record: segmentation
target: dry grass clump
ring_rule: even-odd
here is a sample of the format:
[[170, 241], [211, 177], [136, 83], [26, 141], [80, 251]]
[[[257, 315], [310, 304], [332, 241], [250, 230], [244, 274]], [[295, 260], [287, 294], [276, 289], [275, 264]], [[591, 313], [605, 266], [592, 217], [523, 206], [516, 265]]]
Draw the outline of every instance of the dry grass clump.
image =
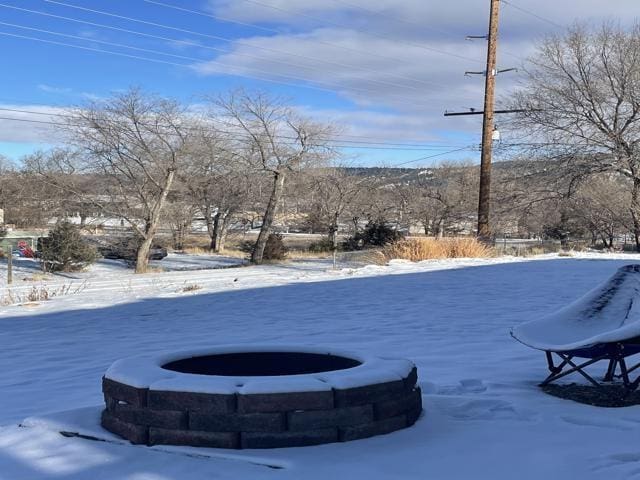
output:
[[207, 248], [197, 247], [190, 247], [188, 248], [184, 248], [183, 252], [186, 254], [197, 255], [220, 256], [232, 257], [237, 258], [245, 258], [247, 254], [241, 250], [230, 248], [225, 249], [219, 253], [214, 252]]
[[418, 261], [434, 259], [459, 258], [483, 258], [495, 256], [494, 250], [474, 238], [445, 238], [441, 239], [425, 238], [410, 238], [395, 243], [385, 248], [384, 253], [388, 259], [401, 259], [413, 261]]
[[0, 306], [7, 306], [15, 304], [23, 304], [50, 300], [57, 297], [75, 294], [79, 293], [85, 289], [89, 284], [85, 281], [78, 285], [74, 284], [52, 285], [51, 286], [43, 285], [38, 286], [34, 285], [28, 290], [7, 288], [5, 292], [0, 295]]

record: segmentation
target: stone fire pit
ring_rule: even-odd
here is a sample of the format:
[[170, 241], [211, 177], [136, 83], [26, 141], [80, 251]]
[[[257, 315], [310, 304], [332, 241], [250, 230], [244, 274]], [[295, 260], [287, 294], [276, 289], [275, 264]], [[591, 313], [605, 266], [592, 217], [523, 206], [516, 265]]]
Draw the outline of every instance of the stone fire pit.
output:
[[421, 413], [421, 390], [416, 386], [417, 372], [415, 365], [408, 360], [371, 357], [307, 347], [263, 347], [232, 346], [196, 351], [180, 352], [169, 355], [132, 357], [114, 362], [103, 378], [102, 385], [106, 406], [102, 416], [102, 427], [137, 444], [163, 444], [226, 448], [269, 448], [302, 446], [360, 439], [387, 433], [413, 425]]

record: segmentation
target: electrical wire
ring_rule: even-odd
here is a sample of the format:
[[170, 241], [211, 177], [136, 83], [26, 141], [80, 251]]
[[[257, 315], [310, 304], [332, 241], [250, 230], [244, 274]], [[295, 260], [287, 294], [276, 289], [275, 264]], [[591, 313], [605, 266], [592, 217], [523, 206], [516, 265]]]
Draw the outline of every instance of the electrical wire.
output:
[[[351, 144], [345, 145], [329, 139], [320, 138], [321, 141], [325, 141], [332, 144], [332, 148], [353, 149], [378, 150], [401, 151], [412, 151], [441, 150], [448, 146], [421, 146], [413, 145], [409, 147], [385, 146]], [[0, 120], [53, 125], [51, 126], [69, 127], [67, 123], [56, 122], [51, 120], [40, 120], [0, 116]], [[4, 111], [26, 113], [49, 116], [54, 116], [66, 118], [73, 118], [72, 116], [54, 113], [36, 112], [32, 112], [15, 109], [0, 108], [0, 111]], [[227, 134], [238, 138], [252, 139], [249, 135], [239, 131], [233, 132], [217, 129], [216, 132]], [[298, 144], [290, 142], [296, 138], [291, 137], [280, 135], [275, 137], [283, 144], [291, 146]], [[200, 127], [187, 127], [188, 130], [208, 131]], [[289, 139], [285, 142], [279, 139]], [[165, 134], [173, 135], [170, 131]], [[341, 143], [349, 143], [343, 141]]]
[[461, 148], [452, 150], [436, 154], [418, 158], [416, 159], [392, 165], [393, 167], [397, 167], [426, 160], [446, 155], [453, 153], [464, 151], [471, 151], [476, 150], [477, 147], [468, 146]]
[[[133, 50], [151, 54], [169, 56], [175, 58], [200, 62], [204, 60], [194, 57], [176, 54], [150, 49], [142, 48], [124, 44], [111, 42], [90, 38], [42, 29], [12, 23], [0, 22], [0, 25], [8, 26], [14, 28], [35, 31], [41, 33], [84, 41]], [[300, 77], [274, 73], [268, 71], [252, 68], [252, 70], [261, 73], [293, 80], [310, 81], [304, 77]], [[351, 90], [366, 93], [378, 93], [377, 91], [369, 89], [356, 87], [350, 87]], [[342, 88], [341, 85], [327, 82], [314, 80], [316, 84], [332, 87]], [[207, 61], [227, 68], [237, 68], [233, 65], [230, 65], [222, 62], [212, 61]], [[397, 96], [398, 99], [403, 99], [415, 105], [415, 101], [409, 97]], [[395, 84], [390, 84], [393, 86], [399, 86]], [[392, 93], [391, 95], [397, 95]]]
[[[331, 138], [347, 142], [370, 144], [376, 144], [404, 146], [421, 146], [426, 144], [421, 140], [407, 140], [408, 143], [396, 143], [382, 142], [378, 141], [381, 137], [374, 137], [366, 135], [359, 135], [344, 133], [336, 133], [331, 135]], [[36, 101], [1, 96], [0, 101], [6, 105], [15, 104], [13, 105], [24, 104], [31, 107], [35, 106], [40, 107], [66, 109], [71, 107], [67, 104], [54, 103], [42, 104]], [[0, 111], [14, 111], [21, 113], [29, 113], [41, 115], [52, 115], [56, 116], [60, 114], [31, 111], [33, 110], [23, 110], [4, 108], [0, 108]], [[428, 145], [436, 147], [439, 146], [445, 148], [458, 145], [439, 144], [439, 142], [428, 142]], [[370, 140], [375, 141], [364, 141], [344, 140], [348, 138]]]
[[[476, 63], [484, 63], [477, 59], [460, 55], [450, 52], [420, 44], [392, 38], [382, 35], [358, 29], [355, 29], [351, 26], [313, 16], [302, 12], [264, 3], [257, 0], [240, 0], [246, 2], [272, 9], [278, 11], [289, 13], [314, 20], [322, 24], [327, 24], [339, 28], [343, 28], [361, 33], [369, 36], [404, 44], [410, 46], [432, 52]], [[44, 0], [47, 1], [54, 1], [52, 0]]]
[[[167, 41], [230, 54], [229, 50], [200, 44], [196, 42], [150, 34], [142, 32], [78, 19], [20, 7], [0, 3], [0, 7], [12, 9], [63, 20], [112, 30], [144, 37]], [[432, 82], [390, 73], [355, 65], [324, 60], [284, 51], [245, 43], [221, 37], [213, 36], [213, 38], [228, 42], [232, 42], [254, 48], [283, 54], [289, 56], [297, 57], [330, 65], [339, 66], [345, 68], [361, 70], [409, 81], [433, 86], [446, 87], [446, 86]], [[273, 62], [300, 68], [310, 68], [320, 70], [326, 73], [326, 69], [313, 65], [307, 65], [295, 64], [281, 60], [275, 59], [269, 59], [269, 62]], [[383, 84], [400, 88], [415, 88], [415, 87], [393, 83], [382, 80], [378, 80], [366, 79], [370, 82]], [[242, 52], [233, 52], [234, 55], [255, 58], [263, 60], [263, 57]], [[200, 63], [209, 62], [209, 60], [197, 59]], [[130, 19], [133, 21], [139, 21], [136, 19]], [[201, 35], [197, 32], [193, 33], [197, 35]], [[174, 28], [168, 26], [165, 28]]]
[[[337, 137], [333, 138], [329, 136], [322, 136], [322, 139], [331, 142], [338, 142], [350, 144], [371, 146], [373, 145], [401, 147], [407, 147], [421, 150], [426, 149], [439, 149], [457, 146], [457, 145], [441, 145], [425, 143], [401, 143], [379, 142], [368, 142], [352, 140], [348, 140]], [[0, 107], [0, 111], [33, 115], [50, 116], [65, 118], [74, 118], [72, 115], [53, 112], [46, 112], [13, 108]], [[225, 131], [216, 127], [218, 132], [229, 134], [235, 134], [238, 132]], [[189, 130], [204, 130], [200, 127], [185, 127]], [[277, 138], [295, 139], [295, 137], [280, 135]], [[227, 125], [236, 126], [227, 122]], [[54, 107], [46, 105], [49, 109]]]
[[[94, 52], [118, 56], [133, 59], [188, 68], [192, 68], [192, 64], [181, 63], [129, 54], [107, 50], [83, 46], [61, 42], [0, 31], [0, 35], [10, 37], [50, 44]], [[334, 94], [338, 92], [331, 89], [310, 85], [285, 82], [240, 72], [219, 72], [220, 74], [236, 76], [253, 79], [298, 88], [302, 88], [328, 92]], [[417, 105], [416, 101], [407, 97], [389, 98], [391, 102], [402, 103], [413, 106]], [[225, 64], [222, 64], [228, 68], [239, 68]], [[356, 89], [368, 93], [373, 91], [362, 89]], [[131, 48], [138, 49], [137, 47], [129, 47]], [[279, 76], [285, 77], [283, 74]], [[378, 94], [379, 92], [372, 92]]]
[[[215, 47], [187, 40], [168, 37], [117, 27], [49, 13], [0, 3], [0, 7], [8, 8], [16, 10], [63, 20], [111, 30], [143, 37], [175, 43], [228, 54], [230, 50], [222, 48]], [[324, 68], [315, 64], [317, 62], [340, 67], [365, 71], [385, 76], [422, 84], [442, 87], [444, 86], [436, 83], [414, 78], [395, 74], [361, 66], [330, 61], [282, 51], [278, 50], [265, 48], [258, 46], [253, 47], [257, 49], [264, 49], [276, 52], [280, 52], [288, 56], [297, 57], [307, 60], [312, 60], [314, 64], [305, 64], [293, 63], [273, 58], [267, 59], [271, 63], [276, 63], [299, 68], [312, 69], [326, 72], [326, 68]], [[377, 83], [395, 87], [408, 88], [417, 88], [412, 86], [400, 85], [382, 80], [377, 80], [359, 76], [361, 78], [373, 83]], [[244, 52], [233, 52], [234, 56], [246, 57], [264, 60], [263, 57]], [[229, 39], [225, 39], [226, 42], [234, 42], [234, 40]], [[199, 63], [207, 60], [198, 59]]]
[[551, 20], [524, 8], [517, 5], [511, 2], [512, 1], [503, 0], [504, 3], [519, 11], [529, 15], [541, 21], [545, 22], [554, 26], [558, 28], [565, 29], [566, 27]]
[[[55, 0], [43, 0], [45, 2], [74, 9], [112, 17], [156, 27], [162, 28], [207, 38], [225, 41], [229, 41], [241, 45], [245, 45], [254, 48], [260, 48], [266, 50], [273, 50], [266, 47], [261, 47], [232, 39], [203, 33], [149, 21], [98, 10], [88, 8], [62, 2]], [[388, 61], [393, 61], [397, 63], [402, 63], [402, 61], [396, 58], [378, 54], [369, 50], [361, 50], [321, 41], [316, 41], [319, 43], [327, 44], [340, 49], [351, 51], [360, 55], [366, 55], [384, 59]], [[287, 53], [282, 51], [276, 51], [279, 53]]]

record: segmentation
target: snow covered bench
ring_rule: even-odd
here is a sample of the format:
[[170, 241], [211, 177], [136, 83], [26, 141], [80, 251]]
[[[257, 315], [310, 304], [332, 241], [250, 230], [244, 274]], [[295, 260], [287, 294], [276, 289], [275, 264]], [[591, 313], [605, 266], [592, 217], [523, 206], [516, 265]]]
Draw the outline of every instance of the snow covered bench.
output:
[[[597, 387], [601, 384], [584, 370], [590, 365], [605, 360], [609, 362], [603, 381], [611, 381], [615, 378], [622, 378], [625, 386], [631, 390], [637, 389], [640, 383], [640, 376], [633, 381], [629, 375], [640, 367], [640, 363], [631, 366], [627, 365], [627, 358], [640, 353], [640, 264], [623, 266], [608, 280], [568, 306], [551, 315], [519, 325], [511, 330], [511, 334], [515, 339], [528, 346], [545, 352], [550, 373], [541, 385], [545, 385], [572, 373], [580, 374]], [[554, 355], [559, 359], [559, 363], [554, 363]], [[578, 363], [575, 358], [583, 359], [582, 363]]]

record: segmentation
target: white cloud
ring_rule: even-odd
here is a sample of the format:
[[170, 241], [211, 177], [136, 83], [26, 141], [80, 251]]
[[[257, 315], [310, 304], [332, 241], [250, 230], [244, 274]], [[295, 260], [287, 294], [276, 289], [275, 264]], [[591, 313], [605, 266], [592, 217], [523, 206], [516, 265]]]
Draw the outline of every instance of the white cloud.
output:
[[41, 84], [37, 85], [37, 87], [39, 91], [40, 90], [48, 93], [61, 94], [67, 94], [72, 93], [72, 89], [71, 88], [63, 87], [58, 87], [45, 84]]
[[62, 142], [62, 132], [50, 123], [60, 123], [64, 120], [57, 114], [63, 114], [64, 110], [60, 108], [40, 105], [22, 105], [0, 104], [0, 141], [7, 142], [42, 144], [56, 144]]
[[[464, 110], [471, 107], [482, 109], [483, 76], [464, 77], [464, 71], [483, 70], [487, 47], [484, 40], [464, 41], [466, 35], [486, 34], [489, 2], [482, 0], [459, 0], [448, 2], [429, 2], [422, 0], [380, 0], [373, 2], [364, 0], [209, 0], [209, 11], [220, 16], [271, 28], [282, 33], [240, 38], [230, 46], [230, 51], [194, 66], [199, 73], [206, 75], [241, 74], [287, 83], [304, 84], [334, 91], [340, 96], [351, 101], [357, 107], [330, 112], [342, 123], [350, 125], [349, 132], [388, 139], [437, 139], [446, 131], [466, 132], [472, 140], [479, 134], [479, 117], [442, 117], [444, 110]], [[595, 22], [618, 16], [625, 22], [631, 21], [629, 14], [637, 5], [637, 0], [620, 0], [608, 3], [605, 12], [601, 0], [514, 0], [501, 2], [501, 26], [499, 50], [499, 68], [519, 67], [534, 50], [536, 41], [546, 34], [561, 31], [555, 24], [568, 25], [579, 19]], [[499, 103], [506, 101], [518, 82], [518, 73], [506, 73], [497, 79]], [[322, 109], [315, 107], [314, 113], [322, 115]]]

